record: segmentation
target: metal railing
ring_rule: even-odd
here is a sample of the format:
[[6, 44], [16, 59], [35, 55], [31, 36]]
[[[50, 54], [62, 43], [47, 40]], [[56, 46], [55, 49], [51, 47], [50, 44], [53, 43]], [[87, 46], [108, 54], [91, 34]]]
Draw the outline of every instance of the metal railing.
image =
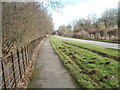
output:
[[20, 48], [22, 49], [17, 49], [15, 53], [11, 52], [12, 53], [2, 58], [1, 59], [1, 66], [2, 72], [1, 70], [0, 74], [2, 77], [2, 82], [0, 84], [0, 88], [16, 88], [18, 83], [22, 78], [22, 77], [26, 71], [26, 70], [28, 67], [32, 67], [30, 64], [31, 57], [33, 53], [35, 48], [40, 42], [44, 37], [40, 38], [39, 38], [35, 40], [34, 40], [27, 45], [22, 47]]

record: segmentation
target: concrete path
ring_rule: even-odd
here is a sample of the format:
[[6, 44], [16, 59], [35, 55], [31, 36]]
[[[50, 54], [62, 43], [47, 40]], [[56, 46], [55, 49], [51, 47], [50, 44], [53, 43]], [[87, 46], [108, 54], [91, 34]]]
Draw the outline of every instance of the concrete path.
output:
[[[66, 71], [66, 69], [62, 66], [62, 64], [58, 58], [58, 56], [54, 53], [54, 50], [52, 48], [50, 44], [48, 39], [43, 43], [43, 45], [41, 46], [41, 49], [40, 49], [40, 54], [36, 63], [36, 65], [35, 65], [35, 70], [37, 71], [33, 74], [34, 76], [33, 77], [34, 80], [31, 81], [31, 85], [29, 84], [29, 87], [31, 87], [31, 88], [75, 88], [76, 86], [74, 85], [74, 81], [72, 80], [68, 72]], [[35, 76], [34, 74], [36, 74]]]
[[102, 42], [98, 41], [86, 40], [81, 39], [69, 38], [58, 36], [54, 36], [56, 37], [63, 38], [61, 39], [71, 40], [79, 42], [88, 44], [92, 44], [105, 47], [110, 48], [116, 49], [120, 49], [118, 46], [120, 46], [120, 44], [112, 43]]

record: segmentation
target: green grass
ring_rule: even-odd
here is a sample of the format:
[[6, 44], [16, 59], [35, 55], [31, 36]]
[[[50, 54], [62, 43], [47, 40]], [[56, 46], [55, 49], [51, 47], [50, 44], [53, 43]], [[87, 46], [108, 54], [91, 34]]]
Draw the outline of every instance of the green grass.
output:
[[[55, 51], [58, 55], [62, 61], [63, 63], [68, 69], [71, 74], [81, 87], [86, 88], [114, 88], [118, 87], [118, 82], [120, 83], [118, 80], [118, 62], [112, 59], [106, 57], [102, 57], [94, 53], [84, 49], [77, 47], [77, 45], [85, 46], [86, 48], [91, 47], [93, 48], [94, 47], [90, 45], [90, 47], [87, 44], [85, 45], [81, 43], [71, 42], [73, 41], [67, 41], [53, 37], [51, 37], [50, 40], [50, 42]], [[65, 42], [75, 44], [73, 45], [75, 46], [64, 43]], [[96, 50], [99, 47], [95, 46], [94, 49]], [[103, 51], [105, 51], [104, 48]], [[114, 50], [113, 50], [114, 52], [116, 51]], [[112, 51], [111, 48], [110, 50]], [[113, 55], [115, 54], [110, 54]], [[107, 50], [109, 50], [108, 48]]]
[[27, 88], [37, 88], [37, 85], [35, 81], [36, 81], [39, 74], [39, 71], [36, 69], [35, 68], [32, 72], [31, 79], [30, 78], [30, 83], [29, 83]]
[[104, 47], [91, 44], [86, 44], [73, 41], [68, 40], [58, 39], [59, 40], [66, 43], [80, 47], [86, 49], [96, 52], [103, 54], [105, 56], [117, 59], [119, 58], [120, 60], [120, 55], [118, 55], [120, 52], [120, 50], [113, 49]]
[[[120, 41], [108, 40], [104, 40], [92, 39], [85, 39], [83, 40], [87, 40], [98, 41], [111, 43], [115, 43], [120, 44]], [[76, 38], [78, 39], [82, 39], [84, 38]]]

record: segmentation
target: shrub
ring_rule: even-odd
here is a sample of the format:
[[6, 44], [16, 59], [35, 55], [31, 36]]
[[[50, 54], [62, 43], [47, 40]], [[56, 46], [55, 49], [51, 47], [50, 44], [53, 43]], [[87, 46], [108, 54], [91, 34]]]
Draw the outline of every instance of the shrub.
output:
[[95, 34], [95, 39], [99, 39], [97, 40], [101, 39], [101, 35], [98, 33]]
[[89, 33], [83, 30], [81, 32], [80, 30], [77, 34], [77, 37], [81, 38], [86, 39], [90, 37]]

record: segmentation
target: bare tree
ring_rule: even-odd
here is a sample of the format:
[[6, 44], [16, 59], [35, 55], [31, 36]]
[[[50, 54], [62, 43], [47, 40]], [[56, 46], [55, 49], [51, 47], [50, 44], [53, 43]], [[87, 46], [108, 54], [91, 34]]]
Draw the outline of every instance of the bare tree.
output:
[[57, 31], [58, 33], [58, 35], [62, 36], [65, 31], [65, 27], [66, 28], [63, 24], [63, 26], [60, 26]]
[[92, 20], [93, 27], [97, 28], [98, 26], [98, 18], [96, 14], [92, 14], [94, 15], [91, 15], [91, 22]]
[[51, 33], [53, 29], [52, 19], [48, 14], [46, 10], [42, 8], [41, 7], [38, 3], [34, 2], [28, 2], [24, 3], [20, 2], [13, 2], [7, 3], [3, 3], [3, 9], [2, 7], [3, 14], [2, 23], [3, 31], [2, 29], [3, 39], [3, 46], [2, 51], [5, 55], [9, 53], [9, 51], [13, 49], [14, 48], [19, 48], [21, 46], [26, 44], [35, 39], [39, 37], [43, 37], [44, 36], [48, 33]]
[[82, 31], [81, 30], [81, 23], [82, 22], [76, 21], [74, 27], [74, 32]]
[[65, 27], [65, 33], [64, 31], [63, 36], [68, 37], [73, 37], [74, 35], [72, 30], [71, 29], [71, 25], [69, 25]]
[[105, 28], [109, 26], [110, 27], [111, 26], [115, 26], [117, 23], [117, 15], [118, 17], [117, 9], [107, 9], [103, 12], [102, 17], [103, 22], [104, 21]]
[[66, 25], [68, 26], [61, 26], [59, 27], [57, 33], [58, 31], [58, 35], [68, 37], [73, 37], [74, 34], [72, 30], [70, 29], [72, 28], [71, 25]]

